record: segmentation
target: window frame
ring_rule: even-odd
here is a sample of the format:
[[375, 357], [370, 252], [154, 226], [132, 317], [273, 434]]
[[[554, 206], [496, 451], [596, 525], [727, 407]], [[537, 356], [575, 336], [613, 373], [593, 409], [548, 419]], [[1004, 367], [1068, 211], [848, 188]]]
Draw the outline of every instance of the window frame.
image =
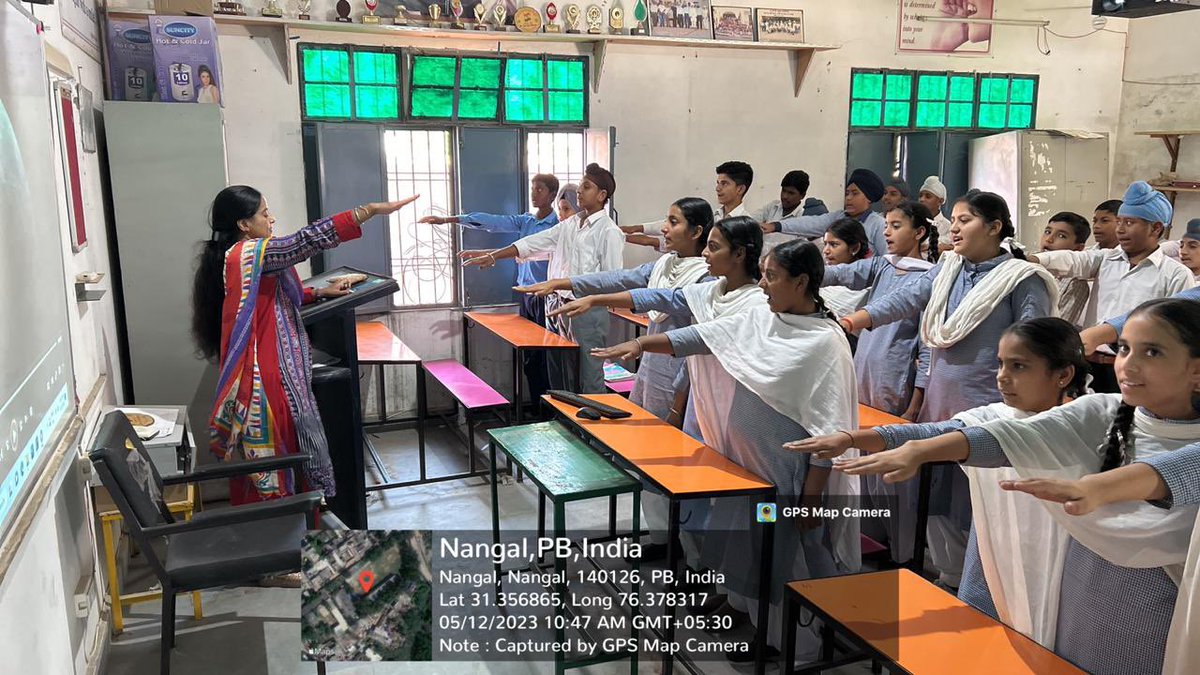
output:
[[[1035, 129], [1036, 125], [1040, 87], [1040, 75], [1032, 73], [992, 72], [966, 72], [954, 71], [875, 68], [851, 68], [848, 100], [848, 130], [853, 131], [879, 131], [897, 133], [908, 133], [934, 131], [1003, 133], [1007, 131]], [[980, 114], [982, 102], [982, 86], [985, 79], [1003, 79], [1009, 84], [1005, 102], [1005, 127], [980, 127]], [[887, 78], [888, 74], [903, 74], [912, 78], [908, 101], [909, 107], [909, 118], [906, 126], [886, 125], [886, 102], [902, 100], [887, 98]], [[964, 102], [951, 100], [951, 84], [955, 77], [970, 77], [973, 83], [973, 91], [971, 101], [971, 124], [967, 126], [950, 126], [950, 104]], [[860, 74], [877, 74], [883, 78], [880, 99], [855, 98], [854, 79]], [[938, 101], [921, 100], [919, 95], [921, 77], [928, 75], [947, 77], [946, 98]], [[853, 106], [856, 101], [877, 101], [880, 105], [879, 123], [871, 126], [857, 126], [853, 124]], [[922, 103], [944, 103], [945, 118], [941, 126], [918, 126], [917, 121], [918, 110]], [[1014, 80], [1033, 80], [1033, 101], [1015, 103], [1011, 100], [1012, 84]], [[1012, 105], [1030, 105], [1030, 123], [1023, 127], [1008, 126]]]
[[[405, 114], [404, 106], [405, 76], [402, 49], [384, 46], [347, 44], [309, 43], [301, 43], [296, 46], [297, 52], [297, 74], [301, 122], [350, 122], [380, 124], [391, 124], [403, 121]], [[308, 113], [305, 87], [308, 82], [304, 72], [304, 50], [339, 51], [344, 52], [347, 56], [348, 81], [345, 86], [349, 88], [349, 117], [338, 117], [313, 116]], [[383, 53], [392, 54], [396, 59], [396, 85], [398, 117], [394, 118], [365, 118], [357, 116], [357, 106], [354, 56], [355, 52]], [[379, 87], [387, 86], [376, 84], [366, 84], [362, 86]]]

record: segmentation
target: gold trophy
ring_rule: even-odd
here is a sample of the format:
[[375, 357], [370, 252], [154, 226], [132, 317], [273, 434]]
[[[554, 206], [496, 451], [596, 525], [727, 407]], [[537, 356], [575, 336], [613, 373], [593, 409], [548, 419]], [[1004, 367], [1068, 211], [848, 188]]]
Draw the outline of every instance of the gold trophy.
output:
[[282, 18], [283, 14], [282, 9], [276, 4], [275, 0], [267, 0], [267, 5], [262, 10], [262, 16], [272, 18]]
[[439, 20], [441, 16], [441, 6], [436, 2], [428, 6], [428, 13], [431, 20], [430, 26], [433, 28], [439, 28]]
[[601, 34], [601, 27], [603, 18], [603, 14], [599, 6], [593, 4], [588, 6], [586, 13], [586, 22], [588, 27], [587, 34]]
[[566, 26], [566, 33], [571, 34], [576, 34], [580, 33], [579, 26], [581, 15], [578, 5], [574, 4], [567, 4], [564, 11], [564, 22]]
[[408, 21], [404, 4], [400, 2], [395, 3], [395, 15], [393, 18], [393, 25], [407, 25]]
[[545, 28], [545, 32], [550, 33], [560, 33], [562, 28], [559, 24], [555, 23], [555, 19], [558, 13], [557, 8], [554, 2], [549, 2], [545, 9], [546, 19]]
[[487, 26], [485, 22], [486, 11], [482, 2], [475, 5], [473, 11], [475, 18], [475, 29], [485, 31], [487, 30]]
[[367, 9], [367, 14], [362, 15], [361, 22], [364, 24], [380, 24], [380, 17], [374, 13], [375, 10], [378, 6], [378, 0], [364, 0], [364, 3]]
[[311, 10], [311, 0], [300, 0], [298, 4], [298, 13], [297, 18], [300, 20], [310, 20], [311, 18], [309, 13]]
[[455, 29], [465, 29], [465, 25], [462, 21], [462, 16], [464, 9], [461, 0], [451, 0], [450, 5], [450, 10], [455, 19], [451, 27]]
[[494, 27], [498, 31], [505, 32], [509, 29], [506, 25], [507, 15], [507, 8], [504, 0], [496, 0], [492, 9], [492, 15]]
[[609, 23], [612, 34], [620, 35], [624, 33], [624, 14], [622, 6], [617, 2], [611, 8], [609, 14]]

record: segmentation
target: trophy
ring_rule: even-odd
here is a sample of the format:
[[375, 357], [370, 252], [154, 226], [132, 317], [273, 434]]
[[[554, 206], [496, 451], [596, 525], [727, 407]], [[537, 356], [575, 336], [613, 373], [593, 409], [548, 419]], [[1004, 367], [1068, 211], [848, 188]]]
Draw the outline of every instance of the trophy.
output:
[[407, 25], [408, 21], [406, 14], [406, 10], [403, 2], [395, 2], [395, 15], [393, 19], [393, 25]]
[[364, 24], [380, 24], [380, 17], [374, 13], [375, 10], [378, 6], [378, 0], [363, 0], [368, 12], [361, 17], [361, 22]]
[[634, 23], [630, 31], [630, 35], [647, 35], [646, 23], [648, 16], [647, 8], [644, 0], [637, 0], [633, 12]]
[[349, 16], [351, 9], [349, 2], [346, 0], [338, 0], [336, 7], [336, 11], [338, 15], [335, 20], [336, 22], [347, 23], [351, 23]]
[[496, 31], [507, 31], [506, 23], [507, 15], [507, 8], [505, 4], [505, 0], [496, 0], [492, 10], [493, 23]]
[[262, 17], [277, 18], [282, 18], [283, 14], [282, 9], [277, 5], [275, 0], [267, 0], [267, 5], [261, 11]]
[[545, 26], [545, 31], [548, 33], [557, 33], [561, 32], [561, 26], [553, 22], [557, 16], [557, 7], [553, 2], [549, 2], [545, 9], [545, 12], [547, 19]]
[[428, 13], [431, 20], [430, 26], [437, 29], [441, 15], [441, 8], [439, 4], [435, 2], [435, 3], [428, 5]]
[[455, 19], [451, 27], [455, 29], [465, 29], [465, 26], [462, 21], [462, 16], [464, 9], [461, 0], [450, 0], [450, 10]]
[[232, 1], [222, 1], [217, 3], [217, 6], [214, 11], [215, 14], [245, 16], [244, 6], [240, 2]]
[[520, 32], [533, 33], [539, 32], [542, 26], [542, 15], [536, 10], [527, 6], [523, 6], [517, 10], [514, 16], [514, 24]]
[[482, 2], [475, 5], [473, 11], [475, 18], [475, 24], [474, 28], [477, 30], [487, 31], [487, 27], [485, 21], [486, 10], [485, 10]]
[[593, 4], [588, 6], [585, 17], [588, 28], [588, 34], [601, 34], [601, 27], [603, 14], [599, 6]]
[[576, 34], [580, 33], [579, 26], [581, 15], [578, 5], [574, 4], [567, 4], [564, 11], [564, 22], [566, 25], [566, 33], [571, 34]]
[[619, 3], [614, 3], [609, 14], [609, 23], [612, 34], [620, 35], [624, 33], [624, 18], [623, 9]]
[[311, 0], [299, 0], [298, 5], [298, 11], [297, 18], [300, 20], [310, 20], [311, 18], [309, 13], [311, 9]]

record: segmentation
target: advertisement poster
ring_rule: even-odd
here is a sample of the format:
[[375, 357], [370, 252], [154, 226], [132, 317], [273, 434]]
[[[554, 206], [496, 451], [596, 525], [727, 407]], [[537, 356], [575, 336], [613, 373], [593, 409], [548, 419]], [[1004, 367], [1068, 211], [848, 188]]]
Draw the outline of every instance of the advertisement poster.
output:
[[96, 4], [95, 0], [62, 0], [58, 4], [60, 11], [60, 18], [63, 35], [95, 60], [100, 62], [100, 43]]
[[[898, 49], [902, 52], [928, 52], [966, 54], [985, 54], [990, 53], [992, 25], [969, 23], [963, 20], [974, 19], [992, 19], [996, 0], [899, 0]], [[937, 21], [922, 20], [918, 17], [933, 18]]]

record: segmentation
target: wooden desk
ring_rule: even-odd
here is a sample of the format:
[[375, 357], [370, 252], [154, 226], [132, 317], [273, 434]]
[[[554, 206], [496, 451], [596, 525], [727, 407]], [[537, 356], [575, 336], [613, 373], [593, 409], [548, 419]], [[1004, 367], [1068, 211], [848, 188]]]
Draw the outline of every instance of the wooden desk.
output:
[[635, 326], [635, 335], [639, 335], [642, 330], [648, 329], [649, 323], [649, 318], [645, 315], [635, 313], [631, 310], [624, 308], [610, 308], [609, 311], [615, 317]]
[[[402, 341], [382, 322], [356, 322], [356, 345], [359, 365], [375, 365], [378, 378], [377, 391], [377, 404], [379, 412], [379, 419], [370, 425], [364, 422], [363, 427], [382, 425], [387, 424], [386, 389], [385, 365], [413, 365], [419, 370], [421, 358]], [[369, 436], [363, 434], [363, 447], [368, 451], [383, 483], [393, 482]]]
[[578, 345], [572, 341], [549, 331], [533, 322], [514, 314], [501, 314], [477, 312], [465, 312], [463, 316], [464, 364], [470, 369], [469, 330], [472, 323], [481, 326], [506, 343], [513, 349], [513, 414], [511, 418], [514, 424], [522, 421], [522, 389], [521, 391], [523, 352], [528, 349], [549, 350], [575, 350], [576, 364], [575, 372], [578, 372]]
[[[969, 606], [907, 569], [893, 570], [792, 582], [785, 589], [784, 669], [789, 675], [794, 673], [796, 625], [802, 607], [815, 613], [824, 623], [821, 660], [801, 672], [810, 673], [869, 658], [915, 675], [938, 674], [990, 674], [1085, 675], [1081, 670], [1025, 636]], [[846, 638], [862, 652], [834, 658], [834, 633]]]
[[[121, 594], [117, 563], [117, 542], [121, 540], [123, 517], [105, 488], [96, 486], [93, 490], [94, 507], [100, 520], [112, 613], [112, 629], [114, 635], [122, 633], [124, 626], [124, 606], [157, 600], [161, 598], [161, 590]], [[190, 520], [198, 502], [198, 491], [195, 483], [168, 486], [164, 489], [163, 498], [169, 511], [185, 520]], [[193, 615], [196, 620], [203, 618], [200, 592], [195, 590], [191, 594], [193, 606]]]
[[[760, 495], [763, 502], [775, 502], [777, 493], [775, 485], [735, 463], [719, 453], [617, 394], [586, 396], [609, 406], [632, 412], [632, 417], [614, 420], [604, 419], [593, 421], [575, 417], [578, 408], [547, 396], [542, 398], [567, 425], [595, 441], [623, 467], [635, 471], [669, 498], [668, 569], [675, 570], [677, 578], [683, 578], [682, 561], [677, 543], [680, 527], [680, 504], [681, 500]], [[771, 579], [774, 530], [770, 523], [763, 523], [759, 579]], [[770, 583], [759, 583], [758, 643], [765, 645], [767, 637]], [[671, 618], [664, 639], [670, 644], [674, 639], [674, 607], [669, 610]], [[693, 674], [698, 672], [688, 655], [680, 653], [675, 655]], [[754, 671], [760, 675], [765, 671], [765, 654], [759, 653]], [[671, 655], [664, 655], [663, 672], [669, 675], [673, 663]], [[610, 503], [610, 517], [615, 508], [615, 501]]]

